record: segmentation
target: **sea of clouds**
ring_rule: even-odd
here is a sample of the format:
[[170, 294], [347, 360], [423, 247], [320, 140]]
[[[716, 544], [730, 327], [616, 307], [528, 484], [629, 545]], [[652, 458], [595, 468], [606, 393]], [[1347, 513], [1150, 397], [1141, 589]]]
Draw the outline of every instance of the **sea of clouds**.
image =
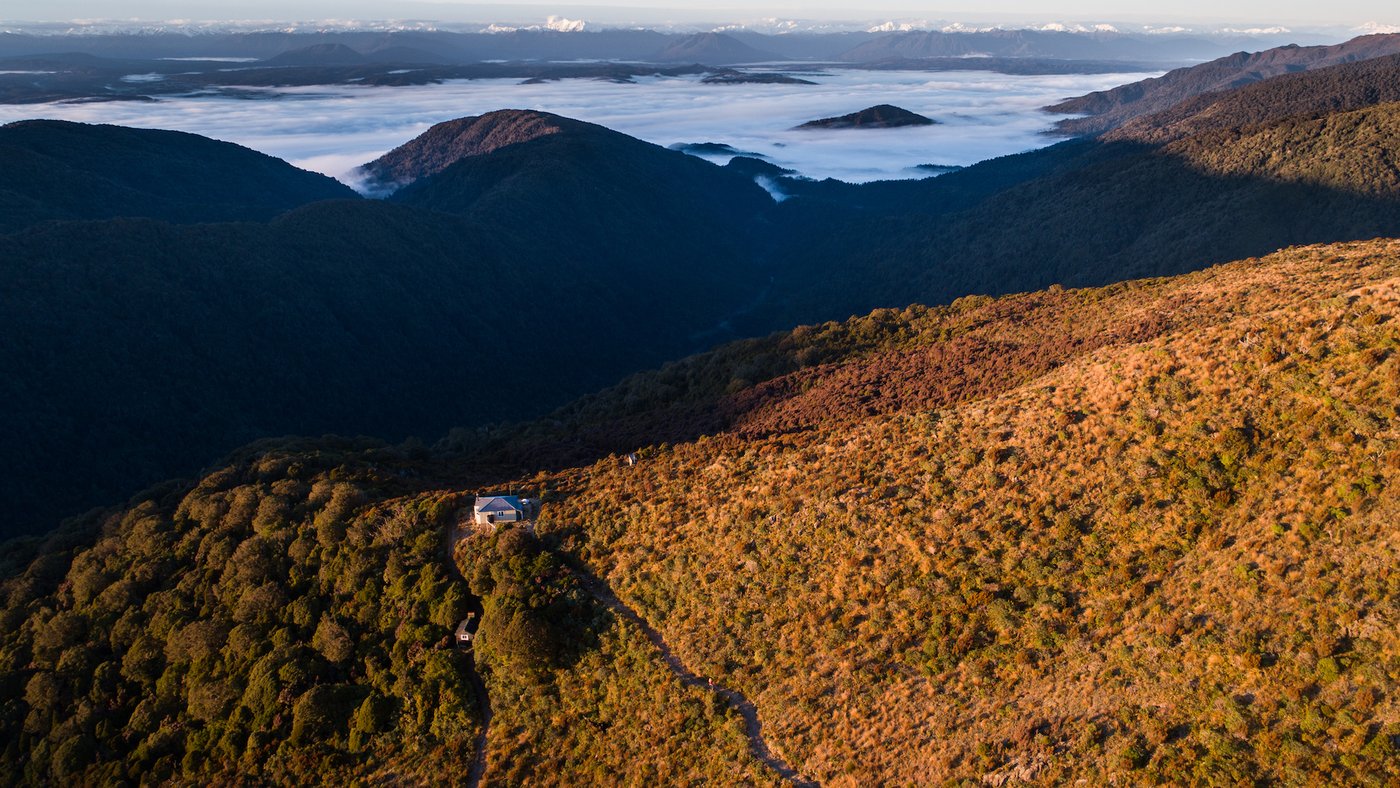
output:
[[[40, 117], [186, 131], [241, 144], [358, 186], [354, 168], [409, 140], [437, 122], [506, 108], [542, 110], [599, 124], [657, 144], [717, 142], [762, 155], [805, 176], [857, 182], [930, 176], [915, 168], [923, 164], [961, 166], [1054, 143], [1045, 133], [1056, 119], [1039, 108], [1064, 98], [1107, 88], [1156, 74], [1016, 76], [982, 72], [934, 72], [830, 70], [805, 76], [819, 85], [703, 85], [697, 77], [647, 77], [632, 85], [577, 79], [533, 85], [519, 84], [519, 80], [478, 80], [409, 87], [353, 87], [247, 90], [238, 98], [223, 96], [170, 97], [160, 101], [0, 106], [0, 123]], [[810, 120], [849, 113], [880, 103], [894, 104], [938, 120], [940, 125], [905, 129], [794, 131], [793, 127]]]

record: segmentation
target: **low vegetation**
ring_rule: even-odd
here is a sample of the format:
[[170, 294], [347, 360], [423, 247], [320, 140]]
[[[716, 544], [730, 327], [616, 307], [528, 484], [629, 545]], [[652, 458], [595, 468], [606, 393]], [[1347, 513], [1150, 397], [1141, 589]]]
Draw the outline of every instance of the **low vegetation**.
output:
[[[757, 412], [775, 414], [693, 442], [647, 448], [635, 469], [612, 460], [552, 480], [561, 496], [540, 529], [590, 565], [657, 625], [687, 661], [749, 693], [797, 768], [827, 784], [923, 784], [928, 778], [1061, 781], [1084, 777], [1166, 782], [1245, 781], [1380, 783], [1397, 779], [1400, 588], [1389, 570], [1400, 559], [1390, 487], [1400, 473], [1400, 446], [1395, 431], [1399, 368], [1400, 246], [1388, 243], [1300, 250], [1191, 276], [1094, 291], [1045, 294], [885, 318], [903, 334], [889, 346], [753, 387], [779, 392]], [[928, 391], [906, 370], [995, 370], [1024, 336], [1073, 337], [1081, 323], [1148, 323], [1159, 314], [1174, 322], [1081, 349], [1053, 368], [948, 396]], [[964, 331], [976, 340], [940, 368], [938, 350]]]
[[512, 785], [636, 784], [692, 784], [715, 781], [731, 784], [763, 785], [777, 782], [750, 755], [741, 720], [710, 691], [685, 685], [670, 672], [652, 643], [635, 627], [599, 604], [555, 551], [523, 529], [508, 527], [496, 533], [469, 538], [458, 547], [458, 559], [485, 608], [475, 652], [490, 696], [493, 714], [487, 768], [492, 781]]

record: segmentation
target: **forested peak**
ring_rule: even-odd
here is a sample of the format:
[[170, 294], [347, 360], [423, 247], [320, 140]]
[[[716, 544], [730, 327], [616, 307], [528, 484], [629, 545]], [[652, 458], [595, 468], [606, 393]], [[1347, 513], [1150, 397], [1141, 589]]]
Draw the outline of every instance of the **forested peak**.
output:
[[462, 159], [486, 155], [504, 148], [567, 131], [579, 132], [587, 129], [597, 133], [616, 134], [603, 128], [539, 111], [505, 109], [478, 116], [465, 117], [436, 124], [414, 139], [362, 167], [372, 185], [382, 190], [390, 190], [439, 173]]

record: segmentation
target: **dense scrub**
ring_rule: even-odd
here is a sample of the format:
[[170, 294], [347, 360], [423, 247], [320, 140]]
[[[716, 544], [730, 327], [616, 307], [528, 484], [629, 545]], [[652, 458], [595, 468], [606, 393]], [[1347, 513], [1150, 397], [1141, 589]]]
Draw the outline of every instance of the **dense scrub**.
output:
[[[797, 767], [831, 785], [955, 778], [1060, 780], [1111, 775], [1136, 781], [1310, 781], [1350, 784], [1400, 779], [1400, 666], [1397, 508], [1388, 491], [1400, 475], [1400, 442], [1393, 428], [1400, 394], [1400, 262], [1393, 244], [1302, 250], [1184, 278], [1040, 300], [1033, 296], [997, 302], [1015, 316], [993, 324], [1008, 339], [1038, 329], [1072, 335], [1080, 317], [1174, 315], [1181, 322], [1074, 354], [1059, 368], [954, 399], [929, 398], [888, 355], [856, 355], [847, 365], [882, 371], [840, 405], [798, 410], [799, 418], [646, 451], [636, 469], [611, 461], [554, 480], [566, 493], [541, 529], [562, 539], [650, 618], [692, 663], [749, 693]], [[951, 316], [935, 311], [907, 316], [903, 355], [924, 359]], [[786, 396], [795, 403], [843, 372], [839, 363]], [[962, 360], [978, 370], [991, 363], [969, 353]]]
[[69, 551], [45, 552], [22, 573], [5, 581], [0, 676], [4, 697], [1, 773], [6, 784], [150, 782], [343, 782], [354, 778], [424, 783], [440, 774], [440, 765], [468, 760], [480, 720], [463, 655], [450, 648], [452, 630], [466, 608], [466, 584], [450, 579], [443, 561], [442, 526], [453, 499], [436, 496], [400, 497], [413, 466], [395, 453], [362, 445], [320, 443], [262, 449], [186, 488], [163, 488], [91, 523], [98, 531], [95, 542]]
[[713, 692], [683, 684], [666, 666], [654, 645], [633, 625], [613, 615], [595, 599], [558, 555], [526, 530], [506, 528], [493, 535], [477, 535], [462, 542], [456, 554], [475, 592], [483, 598], [484, 614], [474, 652], [490, 695], [493, 715], [487, 753], [489, 780], [511, 785], [638, 784], [693, 784], [706, 781], [753, 785], [774, 784], [777, 780], [752, 758], [741, 721]]

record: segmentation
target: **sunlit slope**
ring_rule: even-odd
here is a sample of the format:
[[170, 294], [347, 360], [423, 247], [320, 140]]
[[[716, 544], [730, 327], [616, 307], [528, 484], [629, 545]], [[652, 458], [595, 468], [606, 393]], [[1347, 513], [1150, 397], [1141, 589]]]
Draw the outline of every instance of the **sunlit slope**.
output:
[[[795, 765], [828, 785], [920, 784], [952, 778], [1309, 781], [1396, 780], [1397, 688], [1400, 535], [1391, 487], [1400, 471], [1398, 438], [1400, 243], [1377, 243], [1295, 250], [1194, 275], [1093, 291], [1034, 294], [959, 309], [875, 316], [852, 324], [900, 324], [902, 337], [880, 352], [863, 352], [756, 388], [778, 392], [754, 409], [751, 428], [647, 450], [635, 469], [610, 460], [564, 479], [548, 528], [632, 602], [694, 663], [750, 693]], [[1016, 352], [1036, 336], [1077, 344], [1048, 370]], [[1099, 343], [1075, 343], [1076, 326], [1087, 320], [1104, 328], [1138, 326]], [[950, 382], [949, 392], [918, 383], [929, 378]], [[996, 374], [1005, 365], [1022, 366], [1026, 376]]]

